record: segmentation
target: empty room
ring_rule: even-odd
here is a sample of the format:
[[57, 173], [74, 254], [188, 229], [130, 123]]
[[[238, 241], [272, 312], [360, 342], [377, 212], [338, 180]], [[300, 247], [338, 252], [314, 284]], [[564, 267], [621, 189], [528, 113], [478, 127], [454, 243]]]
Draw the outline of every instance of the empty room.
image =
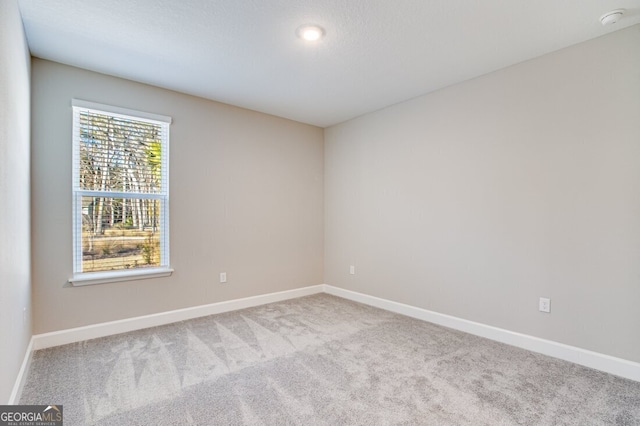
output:
[[0, 425], [640, 425], [640, 4], [635, 0], [581, 0], [522, 2], [499, 0], [317, 0], [1, 0], [0, 5], [0, 391]]

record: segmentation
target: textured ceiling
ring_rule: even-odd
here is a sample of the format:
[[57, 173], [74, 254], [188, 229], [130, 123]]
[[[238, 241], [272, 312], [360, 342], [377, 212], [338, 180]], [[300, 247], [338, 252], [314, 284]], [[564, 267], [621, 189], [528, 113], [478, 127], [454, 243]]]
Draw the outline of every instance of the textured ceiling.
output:
[[[183, 92], [323, 127], [329, 126], [380, 108], [587, 40], [640, 22], [640, 1], [634, 0], [221, 0], [19, 0], [29, 46], [34, 56]], [[315, 45], [295, 37], [295, 29], [304, 23], [318, 23], [326, 29], [326, 37]], [[600, 15], [617, 8], [628, 9], [623, 19], [615, 25], [604, 27], [599, 22]]]

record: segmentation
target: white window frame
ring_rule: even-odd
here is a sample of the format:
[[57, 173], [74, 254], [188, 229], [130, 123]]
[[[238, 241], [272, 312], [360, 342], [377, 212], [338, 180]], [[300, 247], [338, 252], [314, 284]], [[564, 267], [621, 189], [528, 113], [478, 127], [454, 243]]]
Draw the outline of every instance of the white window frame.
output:
[[[174, 270], [170, 267], [169, 254], [169, 146], [171, 117], [74, 99], [72, 103], [73, 117], [73, 164], [72, 196], [73, 204], [72, 212], [73, 240], [73, 276], [68, 281], [74, 286], [78, 286], [161, 277], [170, 276]], [[81, 111], [86, 111], [156, 124], [164, 127], [163, 138], [161, 145], [162, 153], [163, 170], [160, 193], [151, 195], [147, 193], [84, 190], [80, 188], [79, 180], [80, 144], [80, 135], [78, 129], [79, 115]], [[123, 198], [147, 198], [162, 199], [164, 208], [161, 214], [163, 221], [160, 227], [160, 243], [161, 247], [160, 266], [156, 267], [127, 269], [114, 271], [82, 272], [82, 196], [91, 196]]]

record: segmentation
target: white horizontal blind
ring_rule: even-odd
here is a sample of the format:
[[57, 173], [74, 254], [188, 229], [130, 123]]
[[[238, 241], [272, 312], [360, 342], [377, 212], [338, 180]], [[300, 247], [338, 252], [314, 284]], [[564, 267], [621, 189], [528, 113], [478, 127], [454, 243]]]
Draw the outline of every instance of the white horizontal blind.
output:
[[169, 128], [171, 118], [79, 101], [73, 101], [73, 168], [74, 276], [86, 273], [148, 268], [169, 268], [168, 166]]

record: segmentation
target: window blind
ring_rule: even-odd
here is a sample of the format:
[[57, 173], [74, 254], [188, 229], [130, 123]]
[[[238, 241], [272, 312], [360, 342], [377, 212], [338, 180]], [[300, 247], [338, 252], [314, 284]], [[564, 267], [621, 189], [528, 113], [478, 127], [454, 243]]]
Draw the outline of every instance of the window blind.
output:
[[81, 101], [73, 101], [73, 173], [74, 275], [97, 272], [169, 267], [169, 193], [168, 189], [169, 155], [169, 127], [171, 118]]

